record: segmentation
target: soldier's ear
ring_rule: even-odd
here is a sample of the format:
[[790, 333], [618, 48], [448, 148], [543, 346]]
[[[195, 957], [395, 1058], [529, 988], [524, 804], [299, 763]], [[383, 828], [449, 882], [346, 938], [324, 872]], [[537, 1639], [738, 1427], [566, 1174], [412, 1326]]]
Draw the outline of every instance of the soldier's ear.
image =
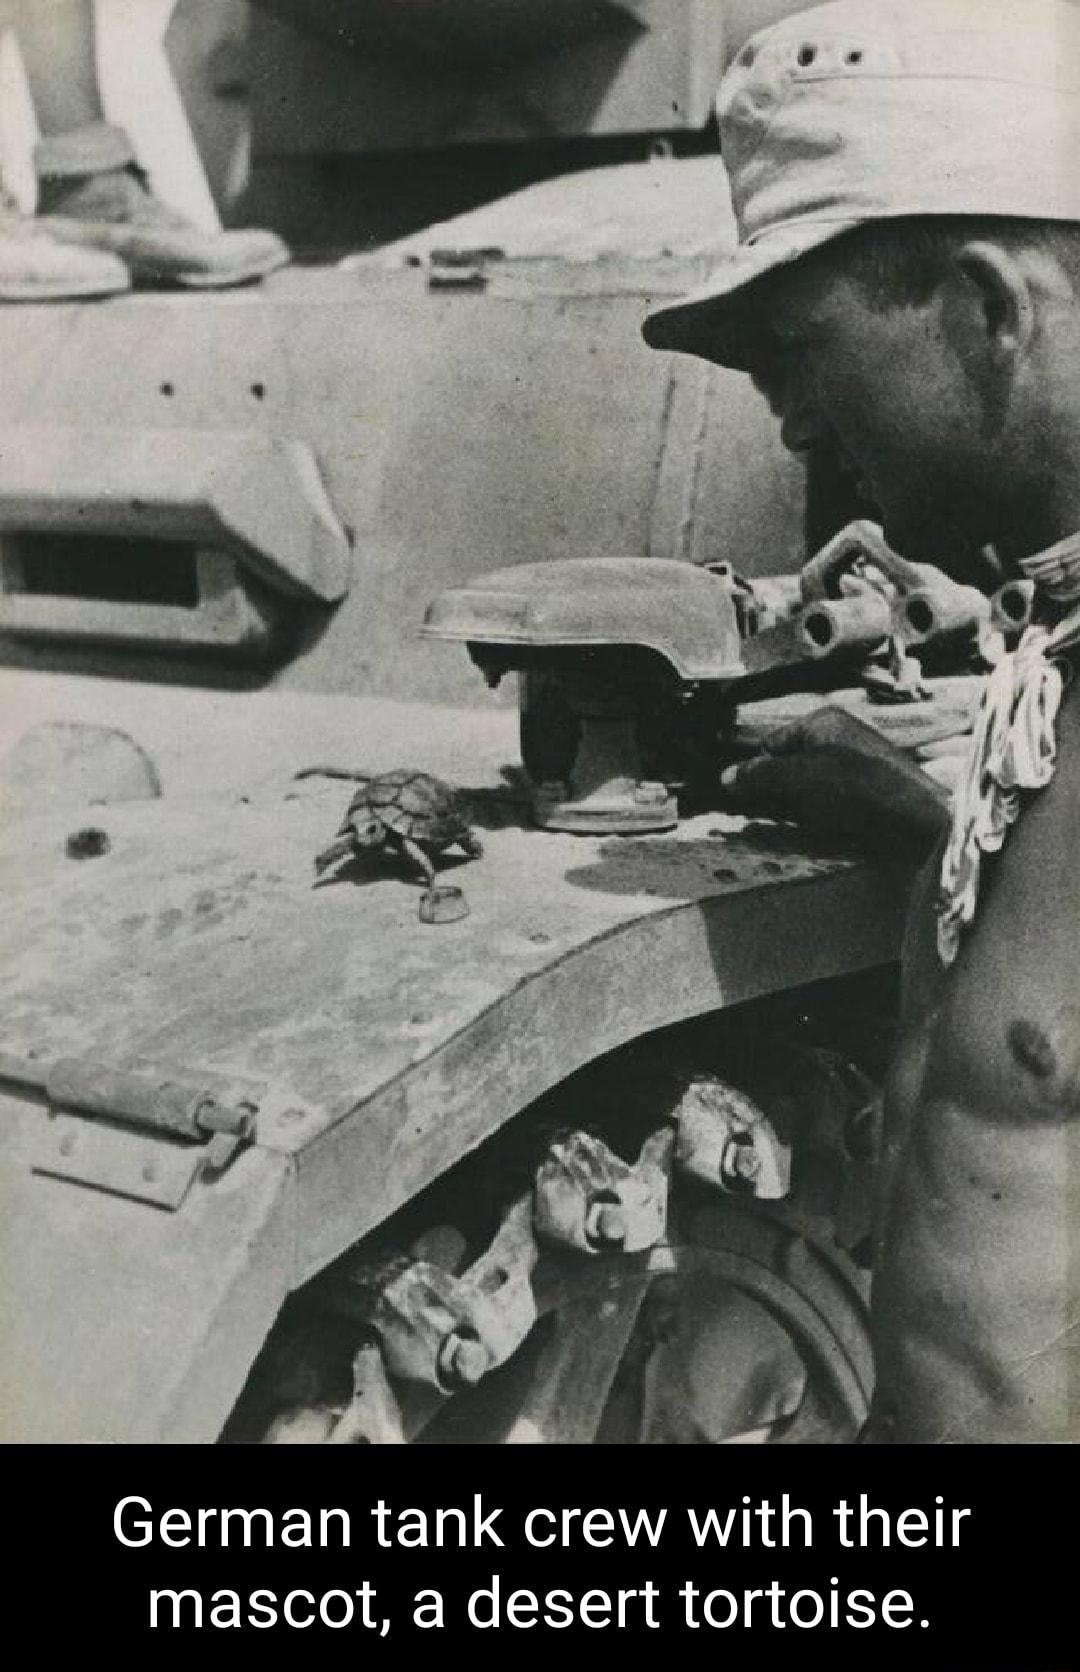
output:
[[1035, 331], [1035, 305], [1030, 283], [1022, 265], [1008, 249], [992, 241], [972, 240], [962, 247], [956, 257], [957, 269], [975, 295], [987, 348], [998, 365], [1014, 362], [1028, 351]]

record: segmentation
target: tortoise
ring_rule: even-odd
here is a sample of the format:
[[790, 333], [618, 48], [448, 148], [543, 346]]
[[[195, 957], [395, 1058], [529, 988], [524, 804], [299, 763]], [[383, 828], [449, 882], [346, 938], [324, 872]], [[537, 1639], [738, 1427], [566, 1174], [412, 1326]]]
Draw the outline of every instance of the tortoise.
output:
[[399, 769], [376, 775], [333, 768], [310, 768], [296, 776], [320, 775], [353, 778], [359, 785], [348, 806], [336, 840], [314, 858], [317, 876], [340, 860], [384, 849], [405, 856], [421, 874], [428, 890], [434, 890], [435, 874], [432, 857], [450, 846], [459, 846], [470, 859], [482, 856], [482, 845], [469, 826], [455, 792], [444, 782], [419, 770]]

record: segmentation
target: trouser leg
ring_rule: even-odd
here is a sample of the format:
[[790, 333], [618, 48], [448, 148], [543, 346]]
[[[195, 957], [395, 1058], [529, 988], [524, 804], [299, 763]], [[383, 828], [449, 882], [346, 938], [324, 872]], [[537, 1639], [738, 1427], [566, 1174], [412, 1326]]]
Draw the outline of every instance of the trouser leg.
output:
[[40, 132], [44, 136], [58, 135], [104, 118], [97, 71], [92, 0], [8, 0], [4, 19], [14, 25]]

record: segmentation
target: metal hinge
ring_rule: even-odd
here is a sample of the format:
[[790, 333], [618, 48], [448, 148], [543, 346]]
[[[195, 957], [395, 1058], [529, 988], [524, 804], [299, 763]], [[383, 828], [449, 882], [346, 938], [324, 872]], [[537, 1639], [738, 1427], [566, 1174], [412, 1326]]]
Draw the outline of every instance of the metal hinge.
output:
[[197, 1176], [209, 1180], [225, 1170], [240, 1150], [255, 1139], [258, 1110], [266, 1087], [223, 1077], [205, 1076], [197, 1079], [158, 1068], [117, 1068], [93, 1058], [61, 1058], [38, 1074], [49, 1108], [31, 1155], [32, 1170], [176, 1210]]

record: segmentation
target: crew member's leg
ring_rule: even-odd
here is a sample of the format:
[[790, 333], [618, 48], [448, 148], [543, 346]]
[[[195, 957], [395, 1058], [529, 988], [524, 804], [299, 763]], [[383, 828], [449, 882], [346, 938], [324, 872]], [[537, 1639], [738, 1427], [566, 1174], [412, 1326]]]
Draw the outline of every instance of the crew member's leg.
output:
[[17, 31], [20, 53], [24, 65], [40, 133], [44, 136], [63, 134], [104, 119], [96, 68], [92, 0], [17, 0], [9, 9]]
[[153, 195], [125, 133], [105, 120], [97, 74], [92, 0], [15, 0], [8, 12], [15, 24], [41, 135], [34, 157], [39, 183], [36, 237], [23, 243], [48, 265], [65, 264], [73, 282], [65, 288], [64, 274], [47, 277], [19, 275], [6, 287], [0, 272], [0, 297], [95, 294], [127, 288], [130, 281], [205, 288], [231, 285], [263, 276], [288, 261], [288, 249], [274, 233], [253, 229], [203, 233]]
[[[0, 8], [0, 28], [15, 27], [40, 132], [45, 135], [88, 127], [103, 120], [96, 71], [91, 0], [10, 0]], [[0, 301], [58, 300], [116, 294], [130, 288], [129, 272], [117, 256], [94, 249], [65, 246], [4, 198], [0, 204]]]

